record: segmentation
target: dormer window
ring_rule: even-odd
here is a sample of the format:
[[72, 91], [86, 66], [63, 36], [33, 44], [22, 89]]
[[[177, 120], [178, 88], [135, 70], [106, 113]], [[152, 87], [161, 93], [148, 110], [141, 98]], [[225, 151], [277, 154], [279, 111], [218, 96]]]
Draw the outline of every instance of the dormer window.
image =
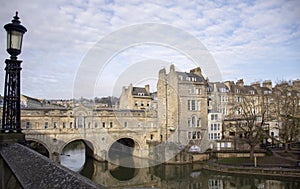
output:
[[255, 91], [254, 90], [250, 90], [249, 93], [253, 95], [255, 94]]
[[145, 94], [143, 93], [138, 93], [138, 96], [145, 96]]

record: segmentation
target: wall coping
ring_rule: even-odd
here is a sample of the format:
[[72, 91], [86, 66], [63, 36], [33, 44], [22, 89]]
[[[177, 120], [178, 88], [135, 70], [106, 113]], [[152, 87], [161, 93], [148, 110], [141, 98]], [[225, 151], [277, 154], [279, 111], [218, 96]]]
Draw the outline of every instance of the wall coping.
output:
[[53, 162], [53, 161], [29, 148], [17, 143], [10, 144], [0, 144], [0, 154], [11, 170], [24, 189], [43, 188], [66, 188], [64, 189], [83, 188], [88, 189], [90, 188], [101, 189], [106, 187], [99, 185], [84, 177], [79, 174], [68, 169], [59, 164]]

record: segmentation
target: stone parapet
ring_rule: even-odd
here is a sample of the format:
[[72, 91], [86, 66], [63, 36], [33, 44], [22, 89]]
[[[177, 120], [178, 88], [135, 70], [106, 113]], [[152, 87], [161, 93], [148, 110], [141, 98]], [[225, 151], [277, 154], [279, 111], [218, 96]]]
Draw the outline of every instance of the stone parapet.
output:
[[91, 188], [107, 188], [96, 184], [82, 176], [60, 165], [55, 163], [51, 160], [24, 146], [20, 144], [16, 143], [10, 144], [0, 144], [0, 154], [2, 158], [21, 185], [23, 189], [46, 188], [63, 188], [67, 189], [82, 188], [88, 189]]

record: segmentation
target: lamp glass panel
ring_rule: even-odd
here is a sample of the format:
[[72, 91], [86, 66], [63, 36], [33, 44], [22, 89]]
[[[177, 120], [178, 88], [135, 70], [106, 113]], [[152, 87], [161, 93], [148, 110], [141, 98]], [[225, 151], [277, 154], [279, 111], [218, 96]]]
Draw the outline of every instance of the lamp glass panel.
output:
[[21, 50], [22, 40], [22, 33], [18, 31], [11, 31], [7, 33], [7, 49], [14, 49]]

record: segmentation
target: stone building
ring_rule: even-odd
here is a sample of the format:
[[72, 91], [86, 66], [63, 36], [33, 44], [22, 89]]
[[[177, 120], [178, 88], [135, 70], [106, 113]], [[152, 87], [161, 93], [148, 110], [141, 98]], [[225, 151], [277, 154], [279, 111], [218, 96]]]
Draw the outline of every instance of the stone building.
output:
[[151, 105], [152, 99], [152, 97], [150, 93], [150, 87], [149, 85], [145, 85], [145, 87], [133, 87], [131, 83], [127, 89], [124, 85], [120, 98], [120, 101], [119, 108], [122, 109], [140, 110], [145, 109], [149, 109]]
[[[273, 87], [271, 81], [257, 82], [245, 86], [243, 79], [237, 81], [209, 82], [203, 76], [199, 67], [186, 72], [175, 71], [175, 66], [171, 65], [168, 74], [165, 68], [160, 70], [158, 74], [157, 92], [150, 93], [149, 85], [142, 87], [136, 87], [131, 84], [127, 87], [123, 87], [118, 109], [110, 107], [97, 107], [88, 99], [83, 102], [77, 101], [52, 101], [36, 99], [23, 95], [21, 99], [22, 109], [21, 113], [22, 129], [26, 132], [35, 132], [67, 134], [79, 130], [88, 131], [92, 133], [114, 133], [114, 136], [125, 136], [129, 138], [136, 135], [140, 145], [140, 149], [149, 150], [149, 156], [154, 146], [160, 143], [170, 143], [174, 146], [199, 146], [202, 153], [210, 147], [217, 150], [242, 149], [248, 149], [243, 141], [247, 132], [243, 131], [237, 127], [237, 122], [243, 120], [245, 110], [240, 107], [247, 99], [251, 104], [251, 113], [256, 116], [256, 122], [263, 122], [262, 127], [266, 134], [261, 140], [262, 144], [266, 145], [280, 143], [285, 135], [279, 130], [290, 125], [296, 126], [293, 131], [299, 132], [300, 80], [280, 83]], [[294, 136], [293, 141], [300, 141], [299, 134]], [[185, 159], [180, 156], [176, 159]]]
[[[222, 129], [223, 128], [221, 140], [217, 142], [215, 146], [222, 146], [219, 144], [229, 144], [230, 148], [241, 149], [248, 149], [248, 145], [244, 146], [244, 138], [249, 131], [245, 128], [235, 125], [238, 124], [246, 124], [250, 117], [257, 117], [255, 121], [257, 125], [261, 125], [262, 129], [266, 133], [261, 140], [261, 144], [266, 145], [280, 143], [280, 136], [279, 132], [281, 128], [283, 118], [280, 114], [284, 113], [284, 115], [292, 114], [292, 112], [284, 112], [283, 103], [284, 96], [293, 96], [293, 100], [290, 102], [295, 102], [295, 111], [299, 106], [299, 80], [290, 83], [284, 82], [276, 85], [272, 88], [272, 82], [267, 80], [261, 83], [259, 82], [255, 82], [250, 85], [245, 85], [243, 79], [241, 79], [236, 82], [232, 81], [209, 83], [207, 88], [208, 94], [208, 110], [209, 114], [214, 113], [222, 113], [223, 119]], [[294, 117], [299, 117], [299, 113], [294, 112]], [[292, 106], [287, 109], [291, 110]]]
[[207, 140], [205, 133], [207, 129], [207, 95], [206, 88], [207, 82], [204, 78], [199, 67], [191, 70], [189, 73], [175, 71], [174, 65], [170, 65], [170, 71], [167, 75], [165, 68], [159, 71], [159, 77], [157, 85], [158, 113], [158, 125], [161, 130], [162, 140], [181, 144], [194, 144], [199, 145], [203, 139]]

